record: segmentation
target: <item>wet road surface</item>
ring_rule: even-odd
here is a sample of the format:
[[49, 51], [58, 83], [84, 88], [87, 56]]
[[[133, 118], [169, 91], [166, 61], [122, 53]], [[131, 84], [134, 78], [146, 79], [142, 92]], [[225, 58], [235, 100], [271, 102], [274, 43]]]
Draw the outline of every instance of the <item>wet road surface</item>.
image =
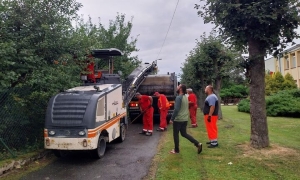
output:
[[22, 178], [22, 180], [73, 180], [80, 180], [84, 179], [87, 180], [98, 179], [102, 180], [107, 179], [111, 180], [115, 179], [130, 180], [139, 180], [147, 175], [153, 157], [156, 153], [156, 148], [159, 141], [161, 132], [156, 132], [157, 125], [154, 126], [154, 133], [150, 137], [138, 134], [142, 128], [142, 124], [133, 124], [128, 126], [128, 129], [125, 141], [121, 143], [116, 143], [108, 144], [105, 155], [102, 159], [94, 160], [88, 152], [73, 153], [64, 158], [59, 158], [54, 162], [48, 165], [44, 168], [30, 174]]

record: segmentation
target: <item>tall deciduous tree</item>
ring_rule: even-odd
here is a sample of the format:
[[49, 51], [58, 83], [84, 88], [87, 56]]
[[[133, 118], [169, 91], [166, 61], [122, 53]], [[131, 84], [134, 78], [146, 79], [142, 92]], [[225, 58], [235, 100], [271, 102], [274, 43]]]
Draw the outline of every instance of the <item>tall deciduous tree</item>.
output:
[[137, 46], [136, 48], [137, 37], [131, 37], [131, 32], [133, 25], [132, 21], [133, 17], [130, 21], [126, 21], [125, 14], [117, 14], [116, 18], [115, 20], [111, 20], [108, 27], [106, 28], [103, 24], [99, 23], [99, 27], [100, 32], [99, 36], [99, 40], [102, 44], [104, 49], [105, 48], [110, 48], [112, 47], [120, 49], [124, 54], [122, 57], [116, 57], [114, 63], [115, 70], [122, 71], [124, 77], [125, 77], [131, 73], [134, 68], [138, 66], [141, 62], [138, 57], [139, 56], [132, 56], [132, 53], [138, 51]]
[[[212, 32], [207, 38], [205, 34], [201, 36], [201, 40], [197, 42], [196, 46], [190, 53], [182, 69], [183, 73], [183, 80], [187, 82], [188, 85], [198, 89], [201, 88], [198, 94], [200, 107], [203, 107], [204, 97], [204, 92], [205, 86], [209, 84], [213, 84], [215, 92], [219, 99], [219, 104], [221, 101], [220, 92], [222, 79], [228, 75], [232, 70], [234, 66], [235, 53], [233, 53], [223, 44], [221, 39]], [[222, 115], [221, 106], [219, 106], [219, 119], [222, 119]]]
[[[228, 38], [234, 45], [241, 48], [248, 45], [249, 57], [247, 64], [247, 69], [250, 81], [250, 96], [251, 106], [250, 110], [251, 114], [251, 146], [257, 148], [263, 148], [269, 146], [269, 141], [266, 112], [265, 91], [264, 79], [265, 75], [265, 70], [264, 57], [266, 53], [275, 50], [275, 55], [288, 43], [292, 41], [297, 35], [296, 29], [299, 24], [299, 17], [298, 12], [299, 4], [299, 0], [286, 0], [282, 1], [266, 0], [249, 0], [239, 1], [217, 0], [207, 0], [204, 5], [196, 5], [195, 8], [197, 9], [200, 16], [204, 17], [205, 23], [214, 23], [221, 34]], [[282, 45], [280, 49], [276, 49], [280, 45]]]
[[52, 64], [52, 61], [60, 57], [60, 56], [68, 51], [68, 35], [72, 26], [71, 21], [77, 16], [77, 12], [82, 5], [74, 0], [46, 0], [42, 1], [28, 0], [4, 0], [0, 2], [0, 14], [1, 18], [0, 25], [0, 50], [1, 68], [0, 81], [2, 85], [13, 87], [26, 80], [28, 76], [32, 74], [35, 69], [38, 69], [47, 64]]

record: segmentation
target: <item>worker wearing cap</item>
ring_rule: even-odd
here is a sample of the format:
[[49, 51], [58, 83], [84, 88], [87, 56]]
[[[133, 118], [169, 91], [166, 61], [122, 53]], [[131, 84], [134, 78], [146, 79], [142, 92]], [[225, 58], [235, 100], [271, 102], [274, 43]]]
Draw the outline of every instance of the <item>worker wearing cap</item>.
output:
[[165, 95], [163, 94], [158, 93], [160, 92], [156, 92], [155, 91], [154, 96], [158, 97], [158, 105], [160, 116], [160, 124], [158, 129], [156, 130], [159, 131], [163, 131], [167, 130], [167, 121], [166, 119], [169, 107], [169, 103]]
[[197, 98], [195, 94], [194, 94], [192, 89], [190, 88], [188, 89], [187, 90], [188, 96], [189, 106], [189, 110], [191, 122], [191, 128], [195, 128], [198, 127], [197, 122], [196, 116], [197, 112]]
[[140, 109], [143, 114], [143, 129], [141, 133], [140, 131], [140, 134], [144, 134], [147, 136], [152, 136], [153, 130], [153, 114], [154, 108], [153, 110], [152, 104], [153, 100], [151, 96], [143, 95], [139, 94], [141, 93], [136, 93], [136, 95], [134, 95], [138, 98], [139, 102], [139, 105]]

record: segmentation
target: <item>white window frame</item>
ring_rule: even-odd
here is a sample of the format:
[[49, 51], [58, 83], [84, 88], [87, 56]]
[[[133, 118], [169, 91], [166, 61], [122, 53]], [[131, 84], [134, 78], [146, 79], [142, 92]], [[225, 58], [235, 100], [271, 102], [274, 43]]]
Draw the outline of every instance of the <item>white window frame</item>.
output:
[[294, 55], [292, 58], [292, 68], [295, 68], [296, 66], [296, 57]]
[[105, 107], [105, 97], [103, 97], [99, 99], [97, 104], [96, 117], [96, 122], [103, 121], [105, 121], [105, 112], [106, 114]]

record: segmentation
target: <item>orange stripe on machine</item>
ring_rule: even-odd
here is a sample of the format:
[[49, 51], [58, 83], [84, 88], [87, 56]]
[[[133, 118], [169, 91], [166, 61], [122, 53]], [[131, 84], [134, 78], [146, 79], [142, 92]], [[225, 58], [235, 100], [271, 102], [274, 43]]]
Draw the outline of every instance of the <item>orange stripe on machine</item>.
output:
[[121, 114], [113, 118], [106, 123], [101, 125], [98, 127], [97, 128], [88, 130], [88, 138], [91, 138], [96, 136], [98, 131], [109, 128], [110, 127], [120, 120], [120, 118], [124, 117], [126, 114], [127, 113], [122, 113], [124, 114]]

